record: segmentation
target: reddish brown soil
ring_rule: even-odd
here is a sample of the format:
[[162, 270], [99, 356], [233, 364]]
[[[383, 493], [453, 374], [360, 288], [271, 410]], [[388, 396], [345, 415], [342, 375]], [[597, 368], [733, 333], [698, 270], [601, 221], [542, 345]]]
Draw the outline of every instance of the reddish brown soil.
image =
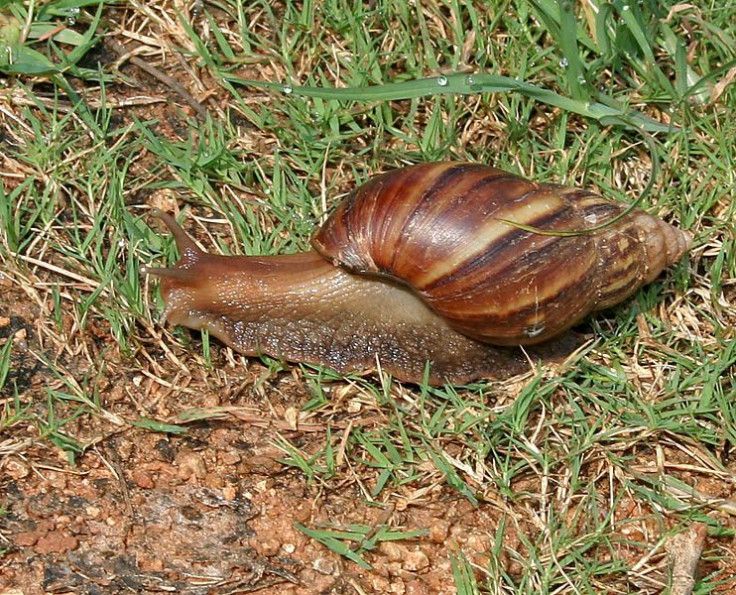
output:
[[389, 515], [390, 522], [408, 529], [425, 528], [430, 532], [425, 539], [383, 545], [377, 553], [367, 555], [375, 570], [368, 573], [315, 542], [294, 527], [295, 521], [312, 526], [320, 522], [374, 524], [386, 515], [382, 509], [366, 507], [361, 494], [351, 490], [321, 495], [296, 473], [285, 472], [275, 458], [281, 454], [266, 444], [269, 432], [228, 425], [198, 428], [188, 437], [167, 439], [138, 429], [112, 437], [83, 457], [74, 470], [57, 460], [31, 466], [18, 457], [6, 461], [4, 487], [7, 512], [1, 530], [10, 543], [10, 553], [4, 557], [3, 583], [20, 586], [25, 594], [72, 591], [85, 593], [160, 590], [198, 593], [261, 590], [266, 593], [355, 593], [354, 583], [365, 592], [452, 593], [446, 547], [455, 542], [480, 563], [488, 546], [486, 533], [493, 528], [485, 511], [442, 491], [433, 503]]
[[[173, 436], [115, 423], [101, 415], [85, 415], [63, 427], [63, 433], [91, 446], [72, 465], [63, 449], [56, 449], [41, 435], [38, 424], [23, 421], [0, 433], [0, 491], [2, 495], [0, 579], [3, 594], [154, 592], [221, 593], [258, 591], [264, 593], [453, 593], [449, 553], [457, 547], [479, 565], [486, 565], [490, 534], [498, 524], [492, 507], [475, 506], [446, 487], [434, 486], [410, 502], [406, 497], [391, 498], [391, 505], [370, 504], [354, 479], [324, 487], [278, 462], [285, 454], [272, 444], [281, 434], [310, 452], [310, 442], [324, 440], [326, 425], [308, 433], [289, 431], [284, 418], [308, 396], [289, 375], [266, 382], [264, 396], [212, 377], [182, 380], [183, 391], [165, 389], [133, 370], [130, 361], [117, 355], [109, 358], [105, 376], [97, 380], [105, 409], [124, 419], [136, 419], [141, 412], [160, 419], [191, 407], [229, 405], [235, 415], [190, 425], [186, 436]], [[6, 283], [1, 309], [9, 314], [0, 323], [4, 336], [15, 333], [11, 378], [31, 412], [46, 418], [44, 389], [55, 381], [35, 355], [44, 351], [34, 330], [35, 309], [19, 290]], [[296, 522], [313, 528], [323, 522], [338, 526], [356, 523], [407, 530], [424, 529], [425, 537], [385, 544], [363, 556], [374, 567], [370, 572], [327, 549], [297, 529]], [[82, 359], [64, 362], [67, 369], [83, 375], [88, 364]], [[240, 369], [237, 386], [264, 369], [253, 363], [252, 370]], [[372, 414], [365, 422], [376, 423], [381, 420]], [[3, 400], [8, 407], [12, 399], [5, 393]]]

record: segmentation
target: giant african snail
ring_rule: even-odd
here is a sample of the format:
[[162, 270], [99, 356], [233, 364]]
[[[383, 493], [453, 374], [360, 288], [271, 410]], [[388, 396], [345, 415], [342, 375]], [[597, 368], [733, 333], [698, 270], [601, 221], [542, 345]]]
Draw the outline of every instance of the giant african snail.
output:
[[[530, 358], [557, 357], [570, 347], [562, 333], [593, 311], [612, 306], [658, 276], [664, 268], [678, 261], [692, 244], [689, 235], [638, 209], [618, 218], [625, 209], [587, 191], [528, 181], [515, 175], [480, 165], [447, 162], [419, 165], [384, 173], [354, 191], [314, 235], [312, 252], [264, 257], [225, 257], [204, 253], [168, 214], [155, 211], [173, 233], [182, 257], [174, 268], [146, 270], [162, 278], [162, 292], [166, 301], [165, 320], [196, 329], [204, 329], [246, 355], [266, 354], [286, 360], [325, 365], [344, 373], [379, 366], [403, 381], [420, 382], [427, 372], [430, 383], [459, 383], [485, 376], [502, 377], [524, 370]], [[592, 230], [584, 233], [567, 234], [562, 232]]]

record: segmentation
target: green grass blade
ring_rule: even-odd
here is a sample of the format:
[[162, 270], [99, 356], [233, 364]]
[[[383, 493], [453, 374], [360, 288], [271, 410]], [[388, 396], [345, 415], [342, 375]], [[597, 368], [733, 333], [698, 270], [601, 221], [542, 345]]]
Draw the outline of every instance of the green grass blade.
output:
[[456, 591], [458, 595], [478, 595], [480, 593], [473, 568], [465, 555], [459, 550], [450, 553], [450, 559]]
[[223, 75], [230, 81], [237, 84], [265, 88], [291, 95], [350, 101], [392, 101], [448, 94], [510, 93], [515, 92], [543, 103], [594, 119], [604, 125], [615, 124], [628, 128], [639, 127], [648, 132], [671, 132], [673, 128], [636, 111], [626, 109], [609, 98], [608, 104], [582, 101], [560, 95], [552, 91], [509, 77], [482, 73], [469, 75], [455, 73], [441, 76], [359, 88], [335, 88], [287, 85], [265, 81], [243, 79], [230, 75]]
[[575, 3], [571, 0], [558, 0], [560, 27], [560, 43], [564, 61], [561, 66], [565, 69], [568, 85], [572, 98], [578, 101], [589, 102], [590, 98], [586, 85], [585, 72], [579, 54], [577, 34], [577, 20], [574, 11]]
[[182, 435], [188, 432], [188, 428], [180, 425], [171, 424], [148, 418], [142, 417], [136, 420], [129, 420], [129, 424], [155, 432], [165, 433], [177, 435]]

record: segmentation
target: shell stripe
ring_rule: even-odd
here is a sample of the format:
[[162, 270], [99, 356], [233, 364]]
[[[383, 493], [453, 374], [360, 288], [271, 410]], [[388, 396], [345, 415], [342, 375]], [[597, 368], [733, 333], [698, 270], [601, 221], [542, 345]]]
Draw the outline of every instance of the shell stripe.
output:
[[[595, 284], [595, 270], [590, 268], [590, 263], [595, 261], [595, 255], [591, 251], [570, 255], [569, 264], [565, 270], [534, 270], [509, 285], [499, 284], [494, 279], [487, 283], [481, 283], [468, 290], [468, 296], [482, 296], [487, 299], [464, 299], [450, 298], [441, 301], [427, 298], [438, 311], [445, 311], [444, 303], [452, 310], [452, 316], [465, 319], [484, 318], [502, 320], [507, 322], [518, 318], [527, 319], [532, 312], [537, 312], [538, 322], [544, 323], [549, 311], [562, 300], [566, 300], [566, 308], [573, 312], [579, 309], [589, 309], [596, 299]], [[560, 252], [555, 245], [549, 245], [547, 250], [548, 254], [540, 256], [539, 262], [544, 262], [544, 258]]]
[[596, 309], [604, 309], [615, 303], [617, 303], [635, 291], [641, 284], [646, 275], [647, 264], [640, 251], [642, 247], [636, 235], [636, 231], [631, 225], [617, 231], [616, 237], [605, 242], [600, 242], [600, 254], [598, 268], [607, 271], [606, 282], [599, 286], [597, 304]]
[[362, 226], [364, 221], [372, 221], [370, 228], [371, 235], [369, 245], [378, 269], [388, 268], [391, 257], [395, 251], [395, 247], [390, 252], [386, 250], [387, 242], [393, 242], [402, 237], [406, 220], [412, 216], [417, 200], [421, 201], [422, 192], [425, 192], [443, 179], [448, 174], [455, 169], [448, 164], [448, 168], [433, 168], [425, 172], [426, 168], [419, 167], [407, 175], [398, 177], [388, 174], [377, 179], [382, 182], [380, 188], [367, 188], [368, 192], [355, 198], [371, 204], [371, 211], [364, 214], [360, 220], [352, 219], [347, 222], [347, 236], [349, 237], [357, 233], [356, 227]]
[[[574, 214], [569, 207], [560, 201], [545, 204], [541, 201], [531, 204], [524, 195], [518, 200], [500, 209], [490, 218], [480, 223], [477, 229], [469, 231], [465, 243], [446, 256], [444, 260], [435, 262], [432, 271], [420, 278], [413, 279], [412, 283], [417, 290], [424, 291], [439, 288], [458, 277], [460, 273], [475, 269], [479, 263], [490, 264], [496, 262], [500, 265], [506, 260], [518, 267], [518, 255], [533, 242], [537, 242], [541, 247], [560, 238], [528, 232], [501, 219], [545, 229], [554, 228], [567, 228], [575, 225]], [[488, 269], [488, 276], [495, 275], [495, 271]], [[469, 237], [474, 237], [476, 241], [467, 241]]]
[[[449, 286], [467, 275], [477, 274], [482, 270], [486, 280], [491, 280], [495, 284], [502, 283], [504, 278], [508, 279], [510, 271], [518, 270], [522, 259], [524, 265], [530, 265], [538, 261], [543, 262], [547, 258], [560, 251], [560, 243], [564, 238], [557, 236], [540, 235], [500, 222], [503, 227], [503, 233], [495, 237], [488, 237], [471, 258], [461, 263], [447, 275], [419, 288], [422, 291], [430, 292], [446, 297], [464, 294], [469, 287], [465, 285], [454, 292]], [[546, 229], [557, 227], [560, 223], [569, 222], [570, 210], [563, 206], [556, 211], [547, 213], [529, 224]]]
[[488, 172], [472, 166], [459, 166], [445, 171], [430, 184], [416, 189], [415, 196], [408, 195], [402, 198], [410, 205], [414, 206], [388, 236], [392, 241], [393, 249], [384, 261], [384, 270], [396, 270], [402, 267], [402, 259], [408, 246], [417, 246], [419, 238], [437, 236], [437, 229], [446, 229], [449, 222], [455, 221], [462, 216], [462, 210], [467, 208], [467, 196], [474, 192], [477, 186], [492, 180], [514, 177], [502, 171], [495, 172], [489, 176]]
[[[507, 309], [487, 310], [472, 312], [457, 309], [453, 311], [452, 319], [457, 327], [464, 326], [470, 333], [479, 335], [490, 334], [498, 337], [519, 335], [530, 326], [542, 326], [546, 333], [555, 332], [562, 327], [568, 327], [576, 322], [589, 312], [590, 302], [596, 297], [592, 294], [589, 299], [581, 299], [577, 292], [580, 288], [585, 289], [585, 285], [567, 283], [557, 293], [524, 304], [516, 303]], [[559, 303], [564, 303], [564, 312], [559, 311]], [[589, 282], [593, 279], [584, 279]]]

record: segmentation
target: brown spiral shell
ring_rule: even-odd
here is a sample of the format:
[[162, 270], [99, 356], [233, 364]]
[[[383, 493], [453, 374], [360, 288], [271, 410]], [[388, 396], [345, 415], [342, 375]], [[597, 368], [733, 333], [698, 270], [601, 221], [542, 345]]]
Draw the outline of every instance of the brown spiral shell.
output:
[[[569, 328], [591, 312], [622, 301], [681, 257], [691, 247], [689, 235], [638, 209], [606, 226], [578, 235], [553, 235], [565, 231], [585, 232], [615, 219], [625, 208], [588, 191], [549, 184], [538, 184], [509, 173], [481, 165], [448, 162], [424, 164], [393, 171], [371, 179], [347, 198], [316, 234], [312, 244], [324, 257], [352, 272], [389, 277], [404, 283], [459, 332], [485, 342], [502, 345], [541, 343]], [[550, 235], [522, 229], [519, 225], [547, 231]]]

